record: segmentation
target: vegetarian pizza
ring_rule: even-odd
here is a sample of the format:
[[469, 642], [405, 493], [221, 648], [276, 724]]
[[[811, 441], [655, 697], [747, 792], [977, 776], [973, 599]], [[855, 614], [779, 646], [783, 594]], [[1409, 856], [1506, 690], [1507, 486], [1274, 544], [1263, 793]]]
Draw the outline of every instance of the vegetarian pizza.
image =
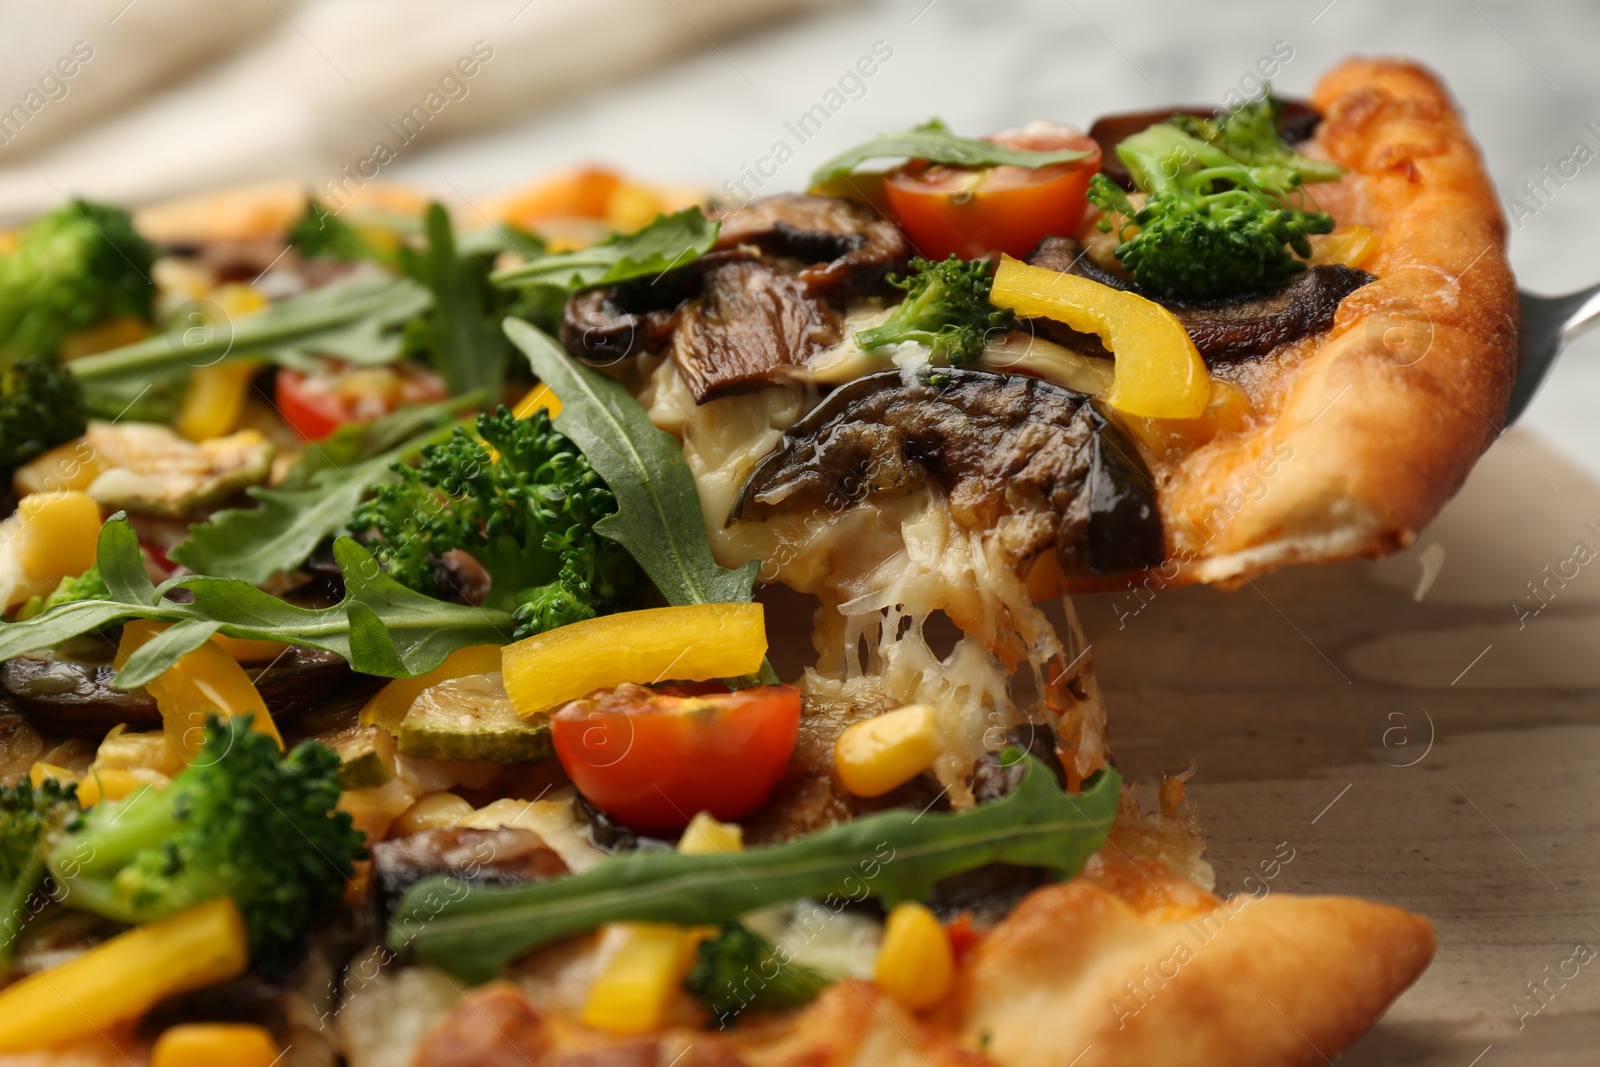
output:
[[[724, 203], [587, 169], [506, 196], [481, 230], [411, 190], [372, 186], [334, 205], [290, 183], [226, 191], [133, 212], [77, 200], [0, 237], [0, 458], [9, 488], [0, 571], [0, 1063], [456, 1065], [1313, 1064], [1353, 1042], [1428, 965], [1435, 937], [1425, 918], [1354, 898], [1215, 893], [1196, 811], [1176, 778], [1148, 799], [1118, 774], [1088, 645], [1067, 594], [1134, 583], [1239, 582], [1273, 567], [1383, 553], [1408, 543], [1456, 489], [1503, 419], [1516, 366], [1518, 320], [1501, 216], [1477, 153], [1442, 86], [1409, 63], [1353, 60], [1327, 75], [1312, 99], [1112, 116], [1081, 130], [1046, 120], [976, 139], [934, 123], [870, 141], [820, 167], [806, 191]], [[779, 673], [802, 650], [768, 636], [810, 630], [811, 655]]]

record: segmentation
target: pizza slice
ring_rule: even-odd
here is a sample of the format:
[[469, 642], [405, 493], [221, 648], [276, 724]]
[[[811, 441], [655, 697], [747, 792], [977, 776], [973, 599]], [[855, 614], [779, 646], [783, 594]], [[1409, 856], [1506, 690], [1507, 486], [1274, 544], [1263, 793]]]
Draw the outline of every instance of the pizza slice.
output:
[[[1498, 430], [1516, 368], [1517, 311], [1498, 207], [1459, 117], [1435, 78], [1409, 63], [1352, 61], [1328, 75], [1311, 101], [1115, 117], [1084, 133], [1046, 122], [975, 141], [935, 124], [875, 141], [824, 166], [807, 193], [711, 205], [590, 171], [506, 199], [490, 232], [456, 235], [446, 210], [402, 189], [308, 208], [298, 185], [227, 192], [142, 212], [126, 247], [156, 261], [144, 306], [67, 325], [7, 377], [18, 507], [0, 549], [5, 730], [39, 744], [0, 803], [4, 898], [24, 903], [0, 944], [18, 962], [0, 987], [0, 1062], [137, 1062], [177, 1032], [239, 1057], [291, 1047], [353, 1064], [1113, 1064], [1136, 1060], [1268, 1067], [1324, 1062], [1364, 1032], [1429, 963], [1435, 939], [1427, 920], [1378, 903], [1268, 892], [1218, 898], [1196, 811], [1173, 778], [1152, 806], [1118, 775], [1091, 652], [1067, 594], [1131, 583], [1237, 582], [1274, 567], [1392, 551], [1430, 520]], [[135, 428], [43, 416], [48, 392], [64, 415], [125, 395]], [[114, 832], [122, 813], [157, 810], [164, 844]], [[143, 337], [151, 301], [203, 327]], [[291, 801], [294, 818], [239, 799], [250, 782]], [[203, 1029], [244, 1015], [249, 1036]]]

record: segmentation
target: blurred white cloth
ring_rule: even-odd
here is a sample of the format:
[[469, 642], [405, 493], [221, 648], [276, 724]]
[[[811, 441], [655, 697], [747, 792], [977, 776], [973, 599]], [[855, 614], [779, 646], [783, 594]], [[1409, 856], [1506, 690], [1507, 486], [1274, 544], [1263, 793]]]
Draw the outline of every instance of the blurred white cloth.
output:
[[400, 159], [452, 136], [496, 126], [570, 94], [629, 78], [665, 59], [773, 19], [831, 5], [837, 0], [455, 0], [231, 0], [225, 5], [187, 0], [85, 0], [72, 4], [9, 5], [0, 21], [0, 218], [13, 218], [50, 207], [66, 195], [84, 195], [131, 203], [232, 182], [287, 175], [316, 183], [337, 178], [344, 167], [386, 167], [394, 158], [370, 163], [380, 142]]

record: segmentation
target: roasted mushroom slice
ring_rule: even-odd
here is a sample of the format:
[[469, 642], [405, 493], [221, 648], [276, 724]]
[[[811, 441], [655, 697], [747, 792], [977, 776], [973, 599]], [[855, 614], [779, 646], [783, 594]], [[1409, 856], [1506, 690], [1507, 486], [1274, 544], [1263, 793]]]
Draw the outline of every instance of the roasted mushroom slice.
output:
[[77, 733], [100, 734], [122, 721], [134, 729], [151, 729], [160, 727], [160, 717], [153, 700], [142, 691], [123, 691], [111, 687], [116, 673], [111, 666], [44, 657], [19, 656], [0, 665], [0, 686], [39, 722], [54, 730]]
[[614, 362], [630, 354], [657, 351], [666, 346], [678, 324], [685, 302], [700, 294], [706, 270], [736, 260], [750, 258], [750, 252], [731, 250], [710, 252], [691, 263], [657, 276], [589, 290], [574, 295], [564, 306], [559, 337], [565, 349], [576, 357], [595, 362]]
[[[98, 738], [119, 722], [137, 730], [158, 729], [162, 721], [155, 703], [142, 689], [129, 691], [113, 688], [116, 672], [110, 665], [31, 655], [17, 657], [0, 664], [0, 688], [14, 698], [39, 724], [49, 729]], [[336, 697], [358, 696], [372, 691], [374, 683], [357, 677], [338, 654], [295, 646], [269, 665], [247, 669], [271, 714], [280, 721], [293, 718]]]
[[848, 200], [802, 194], [778, 194], [738, 207], [724, 214], [716, 248], [730, 249], [743, 245], [755, 245], [767, 255], [788, 258], [805, 265], [797, 275], [812, 293], [838, 299], [879, 291], [888, 273], [904, 269], [912, 250], [899, 230], [867, 209]]
[[566, 864], [534, 831], [504, 827], [496, 829], [453, 828], [423, 831], [377, 843], [372, 848], [373, 873], [379, 899], [386, 913], [392, 909], [412, 884], [434, 874], [450, 875], [468, 884], [516, 884], [559, 877], [570, 872]]
[[884, 291], [887, 274], [905, 267], [911, 250], [895, 226], [848, 200], [795, 194], [770, 197], [725, 213], [716, 247], [692, 263], [661, 276], [582, 292], [569, 299], [563, 310], [559, 339], [570, 354], [589, 361], [614, 362], [632, 354], [660, 351], [670, 345], [698, 402], [764, 385], [779, 367], [798, 364], [841, 338], [842, 303], [854, 296]]
[[[1157, 295], [1097, 266], [1075, 239], [1049, 236], [1026, 258], [1029, 264], [1086, 278], [1152, 299], [1168, 308], [1184, 326], [1203, 358], [1213, 363], [1264, 355], [1283, 344], [1330, 329], [1343, 298], [1376, 279], [1363, 271], [1339, 265], [1315, 265], [1276, 288], [1216, 300], [1182, 301]], [[1096, 340], [1044, 321], [1035, 321], [1034, 328], [1042, 336], [1086, 354], [1095, 354]]]
[[705, 271], [703, 296], [685, 307], [673, 339], [672, 354], [679, 371], [697, 403], [763, 386], [780, 367], [803, 364], [814, 354], [837, 343], [842, 337], [842, 316], [831, 305], [812, 296], [801, 281], [761, 259], [744, 259], [717, 265]]
[[576, 294], [564, 305], [559, 334], [561, 342], [568, 352], [582, 359], [599, 362], [615, 362], [636, 351], [645, 352], [659, 349], [669, 340], [679, 320], [683, 298], [679, 297], [663, 307], [631, 306], [623, 286], [587, 290]]
[[839, 508], [840, 503], [911, 493], [935, 482], [944, 493], [953, 519], [966, 529], [994, 530], [1023, 575], [1050, 548], [1064, 573], [1108, 574], [1152, 566], [1165, 559], [1165, 540], [1152, 481], [1135, 448], [1113, 422], [1085, 396], [1035, 378], [953, 368], [923, 380], [905, 380], [897, 370], [871, 374], [842, 387], [788, 431], [779, 446], [755, 467], [736, 501], [729, 521], [759, 520], [779, 514]]

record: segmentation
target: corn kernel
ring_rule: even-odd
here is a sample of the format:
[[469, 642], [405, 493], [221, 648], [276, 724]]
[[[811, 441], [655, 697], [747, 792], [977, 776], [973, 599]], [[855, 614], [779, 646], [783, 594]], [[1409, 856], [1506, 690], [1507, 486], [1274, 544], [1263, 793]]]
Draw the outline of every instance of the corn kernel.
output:
[[677, 852], [684, 854], [730, 853], [742, 851], [742, 827], [735, 823], [724, 823], [719, 821], [707, 811], [701, 811], [694, 816], [678, 841]]
[[918, 1010], [929, 1007], [946, 997], [954, 986], [955, 970], [954, 957], [947, 934], [932, 912], [920, 903], [906, 902], [893, 907], [888, 917], [884, 937], [875, 969], [874, 980], [888, 995], [909, 1009]]
[[402, 836], [427, 830], [451, 828], [475, 812], [468, 800], [449, 792], [440, 791], [428, 793], [419, 798], [397, 817], [390, 829], [391, 836]]
[[601, 935], [619, 939], [621, 943], [589, 990], [580, 1019], [586, 1025], [616, 1033], [629, 1034], [644, 1033], [658, 1028], [692, 961], [701, 932], [669, 924], [651, 923], [622, 923], [610, 925]]
[[933, 709], [926, 704], [912, 704], [882, 715], [855, 723], [844, 730], [836, 743], [835, 756], [836, 769], [846, 789], [857, 796], [868, 797], [879, 796], [912, 779], [932, 765], [943, 749]]
[[165, 1030], [156, 1041], [151, 1054], [151, 1067], [268, 1067], [280, 1056], [275, 1040], [265, 1028], [256, 1025], [227, 1023], [196, 1023], [178, 1025]]

